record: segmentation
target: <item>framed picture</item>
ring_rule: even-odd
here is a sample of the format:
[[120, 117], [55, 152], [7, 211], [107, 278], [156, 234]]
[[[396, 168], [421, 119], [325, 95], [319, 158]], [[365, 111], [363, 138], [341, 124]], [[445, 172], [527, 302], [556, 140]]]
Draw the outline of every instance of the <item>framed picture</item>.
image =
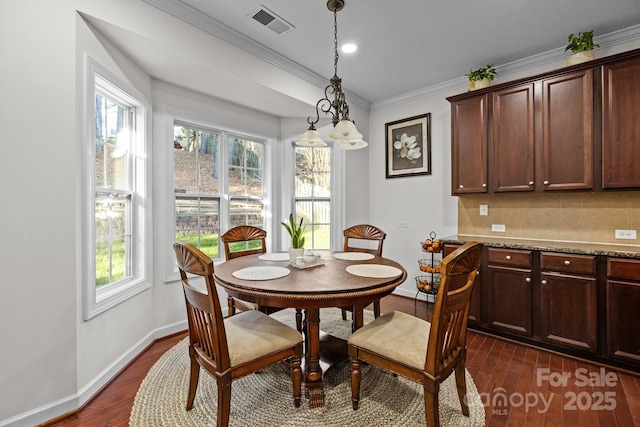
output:
[[391, 178], [418, 175], [431, 175], [431, 160], [430, 113], [413, 117], [388, 123], [385, 124], [386, 134], [386, 178]]

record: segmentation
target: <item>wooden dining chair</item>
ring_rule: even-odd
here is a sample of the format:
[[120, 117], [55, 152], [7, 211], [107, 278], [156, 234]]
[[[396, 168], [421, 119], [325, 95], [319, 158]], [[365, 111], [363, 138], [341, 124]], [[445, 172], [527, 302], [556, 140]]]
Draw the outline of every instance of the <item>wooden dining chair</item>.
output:
[[[225, 260], [229, 260], [244, 256], [255, 254], [262, 254], [266, 253], [266, 242], [267, 232], [263, 229], [249, 225], [241, 225], [233, 227], [223, 234], [220, 238], [223, 243], [225, 254]], [[238, 311], [258, 310], [270, 315], [284, 308], [269, 307], [242, 300], [234, 297], [228, 296], [228, 317], [233, 316]], [[296, 309], [296, 326], [298, 331], [302, 331], [302, 314], [301, 309]]]
[[[465, 368], [467, 320], [473, 283], [482, 258], [483, 245], [475, 242], [469, 242], [457, 249], [442, 260], [441, 265], [442, 276], [435, 303], [431, 322], [397, 311], [386, 313], [353, 333], [348, 340], [349, 355], [351, 360], [351, 384], [353, 409], [357, 411], [359, 404], [362, 362], [373, 364], [417, 382], [423, 384], [427, 427], [439, 426], [439, 406], [438, 395], [440, 385], [454, 370], [458, 394], [463, 414], [468, 417], [469, 411], [465, 398], [466, 392]], [[465, 283], [457, 288], [452, 288], [452, 283]]]
[[[190, 411], [193, 407], [201, 366], [216, 379], [218, 394], [217, 417], [217, 426], [227, 426], [229, 422], [231, 399], [232, 381], [274, 364], [281, 362], [290, 367], [293, 387], [293, 398], [295, 407], [300, 407], [302, 374], [301, 363], [303, 343], [302, 335], [296, 330], [257, 310], [246, 311], [231, 317], [223, 318], [219, 299], [214, 281], [214, 268], [212, 260], [205, 254], [190, 244], [178, 241], [173, 246], [182, 281], [186, 305], [189, 334], [190, 377], [186, 409]], [[193, 288], [189, 281], [187, 274], [196, 275], [205, 279], [207, 294]]]
[[[343, 231], [344, 238], [343, 245], [343, 252], [363, 252], [372, 254], [376, 256], [382, 256], [382, 249], [386, 233], [380, 229], [372, 225], [364, 224], [360, 224], [348, 228]], [[380, 316], [380, 299], [373, 302], [375, 319]], [[353, 311], [353, 307], [341, 307], [342, 311], [342, 319], [346, 321], [346, 311]], [[366, 245], [370, 242], [375, 242], [374, 246]]]

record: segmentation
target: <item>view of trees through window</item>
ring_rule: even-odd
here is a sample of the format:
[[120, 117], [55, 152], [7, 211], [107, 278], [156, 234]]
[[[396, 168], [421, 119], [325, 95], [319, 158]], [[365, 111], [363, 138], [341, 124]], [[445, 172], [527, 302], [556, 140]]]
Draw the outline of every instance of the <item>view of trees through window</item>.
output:
[[331, 249], [331, 211], [332, 207], [331, 194], [332, 171], [331, 166], [331, 147], [299, 147], [295, 146], [295, 178], [294, 182], [295, 188], [294, 194], [295, 200], [295, 214], [298, 219], [303, 218], [303, 223], [307, 225], [305, 232], [305, 247], [316, 249]]
[[[264, 142], [250, 140], [216, 131], [197, 128], [186, 124], [176, 123], [174, 127], [173, 149], [174, 159], [174, 183], [176, 223], [175, 240], [186, 241], [199, 248], [213, 259], [220, 257], [220, 246], [219, 242], [221, 215], [226, 215], [225, 219], [230, 227], [243, 224], [249, 224], [264, 227], [263, 199], [263, 170]], [[223, 194], [228, 196], [228, 212], [222, 212]], [[226, 165], [221, 165], [220, 160], [224, 150], [228, 160]], [[227, 145], [220, 143], [226, 139]]]

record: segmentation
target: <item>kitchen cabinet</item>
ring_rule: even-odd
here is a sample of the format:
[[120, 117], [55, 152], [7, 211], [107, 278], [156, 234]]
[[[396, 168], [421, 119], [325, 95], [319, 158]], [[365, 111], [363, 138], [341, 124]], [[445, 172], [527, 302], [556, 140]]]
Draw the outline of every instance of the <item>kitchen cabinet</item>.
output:
[[[475, 278], [472, 291], [468, 319], [469, 324], [474, 325], [478, 325], [482, 323], [482, 278], [481, 269], [479, 269]], [[452, 278], [451, 288], [453, 289], [461, 287], [466, 283], [466, 277], [458, 276], [453, 276]], [[445, 245], [443, 252], [444, 258], [462, 245]]]
[[598, 318], [597, 302], [596, 257], [591, 255], [580, 255], [540, 252], [540, 272], [541, 300], [540, 309], [541, 339], [547, 342], [566, 347], [596, 353], [598, 344], [597, 335]]
[[452, 170], [453, 194], [487, 193], [487, 94], [464, 99], [452, 104], [452, 131], [453, 139], [457, 142], [452, 147], [452, 161], [455, 166]]
[[489, 327], [514, 334], [531, 337], [533, 333], [533, 322], [532, 261], [532, 251], [487, 248], [487, 256], [486, 283], [485, 288], [487, 292], [487, 319]]
[[602, 185], [604, 189], [640, 188], [640, 168], [636, 166], [640, 155], [640, 121], [636, 118], [640, 117], [640, 58], [634, 58], [619, 62], [603, 65], [602, 70], [602, 143], [603, 181]]
[[615, 258], [608, 258], [607, 263], [606, 295], [607, 302], [606, 306], [607, 318], [607, 354], [610, 358], [640, 365], [640, 261]]
[[636, 120], [640, 113], [640, 49], [620, 54], [471, 92], [448, 97], [451, 107], [452, 141], [452, 194], [572, 191], [599, 191], [605, 189], [640, 188], [640, 168], [636, 168], [635, 159], [640, 158], [640, 121]]

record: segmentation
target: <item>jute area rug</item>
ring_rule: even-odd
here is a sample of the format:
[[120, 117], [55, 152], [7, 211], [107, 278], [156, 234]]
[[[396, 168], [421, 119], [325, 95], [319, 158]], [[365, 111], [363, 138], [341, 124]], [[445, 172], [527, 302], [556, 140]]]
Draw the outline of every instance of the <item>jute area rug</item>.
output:
[[[303, 390], [301, 406], [296, 409], [293, 404], [292, 389], [289, 371], [280, 364], [232, 382], [230, 426], [412, 426], [425, 425], [423, 390], [420, 384], [398, 377], [371, 365], [363, 365], [360, 406], [357, 411], [352, 410], [350, 388], [350, 367], [348, 361], [344, 361], [327, 371], [324, 377], [325, 407], [310, 409]], [[217, 384], [206, 371], [202, 368], [193, 410], [185, 411], [189, 372], [188, 337], [165, 353], [151, 369], [142, 383], [136, 396], [130, 418], [130, 427], [190, 426], [199, 427], [216, 425], [217, 395]], [[470, 414], [468, 418], [462, 415], [453, 374], [441, 385], [440, 398], [440, 418], [442, 426], [485, 426], [485, 412], [482, 402], [472, 378], [467, 371], [466, 377]], [[340, 309], [321, 309], [321, 330], [346, 339], [350, 333], [350, 312], [347, 321], [342, 321]], [[272, 315], [291, 326], [295, 324], [293, 310], [284, 310]], [[365, 310], [365, 323], [372, 320], [373, 314]]]

